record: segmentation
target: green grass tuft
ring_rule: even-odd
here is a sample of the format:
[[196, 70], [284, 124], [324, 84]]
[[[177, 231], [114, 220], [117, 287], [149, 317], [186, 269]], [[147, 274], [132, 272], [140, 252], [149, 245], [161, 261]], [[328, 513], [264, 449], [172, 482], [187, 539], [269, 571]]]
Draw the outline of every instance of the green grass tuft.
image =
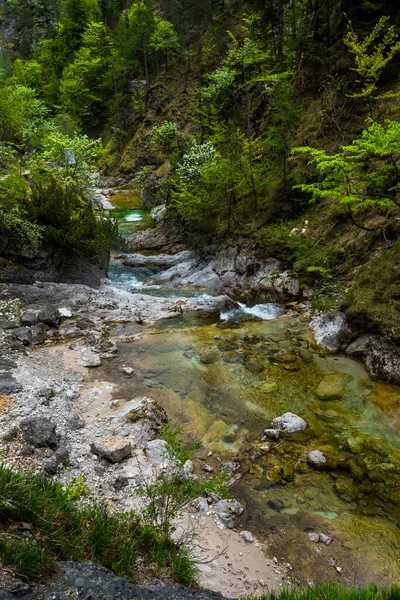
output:
[[[192, 561], [182, 547], [153, 527], [143, 524], [139, 516], [133, 512], [122, 514], [109, 514], [106, 506], [99, 504], [83, 504], [59, 483], [51, 481], [44, 476], [14, 472], [0, 465], [0, 520], [4, 532], [0, 540], [0, 560], [9, 566], [20, 576], [28, 580], [33, 580], [54, 570], [57, 560], [94, 561], [131, 580], [137, 579], [138, 559], [142, 559], [140, 577], [145, 576], [145, 571], [156, 567], [166, 569], [170, 576], [180, 583], [189, 585], [195, 582], [195, 573]], [[21, 524], [30, 533], [27, 542], [18, 532]]]

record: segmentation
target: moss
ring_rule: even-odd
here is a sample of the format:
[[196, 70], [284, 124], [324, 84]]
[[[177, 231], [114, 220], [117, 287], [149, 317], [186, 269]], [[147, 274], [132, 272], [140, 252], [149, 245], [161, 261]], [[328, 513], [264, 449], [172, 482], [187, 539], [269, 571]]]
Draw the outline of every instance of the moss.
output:
[[400, 336], [400, 240], [395, 243], [393, 247], [371, 263], [358, 274], [352, 287], [348, 292], [343, 305], [350, 319], [364, 331], [377, 331]]

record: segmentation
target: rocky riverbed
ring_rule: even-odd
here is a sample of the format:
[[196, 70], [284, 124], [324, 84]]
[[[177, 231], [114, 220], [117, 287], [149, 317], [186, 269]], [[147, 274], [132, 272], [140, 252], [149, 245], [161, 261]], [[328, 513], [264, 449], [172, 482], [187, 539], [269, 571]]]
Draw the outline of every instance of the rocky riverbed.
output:
[[[89, 498], [105, 501], [113, 511], [121, 512], [141, 507], [135, 492], [165, 466], [164, 443], [157, 435], [167, 417], [165, 411], [150, 397], [132, 395], [114, 381], [107, 381], [102, 366], [117, 356], [120, 343], [132, 343], [141, 337], [135, 328], [144, 328], [146, 321], [177, 317], [175, 301], [134, 296], [109, 288], [95, 292], [83, 286], [41, 284], [37, 286], [3, 286], [1, 305], [7, 314], [1, 322], [2, 356], [1, 360], [0, 445], [3, 464], [13, 468], [45, 473], [67, 485], [74, 481], [83, 481]], [[181, 535], [190, 536], [190, 546], [199, 564], [199, 580], [201, 585], [234, 597], [275, 588], [285, 580], [287, 569], [266, 558], [259, 543], [248, 533], [242, 535], [232, 529], [236, 522], [236, 512], [217, 498], [204, 498], [177, 524]], [[185, 310], [205, 315], [227, 307], [227, 298], [222, 297], [204, 301], [187, 302]], [[133, 375], [133, 368], [123, 364], [117, 371], [126, 381]], [[127, 325], [131, 330], [128, 334], [124, 329]]]
[[[131, 272], [136, 294], [102, 283], [97, 290], [81, 285], [38, 283], [28, 285], [6, 284], [0, 285], [0, 429], [2, 460], [9, 466], [44, 472], [66, 484], [83, 480], [91, 498], [104, 500], [114, 512], [141, 507], [135, 491], [165, 466], [159, 430], [165, 420], [182, 427], [186, 440], [203, 442], [187, 472], [206, 477], [223, 470], [228, 473], [231, 490], [241, 503], [227, 504], [214, 497], [199, 499], [178, 524], [178, 531], [190, 532], [191, 549], [198, 560], [200, 584], [231, 597], [273, 589], [283, 583], [333, 580], [349, 586], [367, 585], [372, 579], [383, 586], [394, 581], [398, 572], [399, 525], [400, 443], [398, 437], [400, 395], [399, 388], [372, 380], [359, 360], [363, 358], [373, 376], [398, 383], [400, 353], [393, 339], [364, 335], [350, 326], [343, 314], [336, 312], [311, 316], [308, 301], [310, 290], [301, 289], [295, 273], [284, 270], [280, 262], [256, 255], [251, 248], [226, 247], [199, 254], [182, 249], [178, 240], [159, 243], [160, 232], [166, 233], [161, 221], [157, 229], [138, 234], [144, 246], [162, 249], [163, 254], [120, 255], [125, 277]], [[147, 269], [149, 273], [143, 291], [157, 290], [157, 295], [138, 293], [136, 270]]]

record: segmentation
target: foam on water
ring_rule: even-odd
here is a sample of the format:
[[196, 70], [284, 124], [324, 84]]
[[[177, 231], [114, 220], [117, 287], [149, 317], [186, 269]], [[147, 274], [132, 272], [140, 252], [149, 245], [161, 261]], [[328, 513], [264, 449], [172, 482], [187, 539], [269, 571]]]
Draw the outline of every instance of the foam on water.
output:
[[243, 303], [238, 302], [234, 308], [220, 314], [220, 319], [224, 321], [231, 321], [243, 319], [247, 317], [251, 317], [262, 320], [272, 320], [283, 314], [283, 309], [281, 305], [274, 303], [257, 304], [251, 307], [250, 307]]

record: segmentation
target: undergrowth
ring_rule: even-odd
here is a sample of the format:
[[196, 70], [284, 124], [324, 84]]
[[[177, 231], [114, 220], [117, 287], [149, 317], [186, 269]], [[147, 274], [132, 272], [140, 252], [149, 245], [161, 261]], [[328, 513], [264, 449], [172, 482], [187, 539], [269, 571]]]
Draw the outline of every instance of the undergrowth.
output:
[[133, 512], [122, 514], [109, 514], [107, 506], [99, 504], [84, 504], [75, 498], [58, 483], [49, 480], [43, 475], [34, 475], [12, 471], [0, 465], [0, 520], [3, 531], [0, 541], [0, 561], [26, 580], [35, 580], [54, 571], [58, 560], [93, 561], [101, 564], [118, 575], [134, 581], [143, 576], [146, 569], [159, 573], [161, 569], [171, 578], [183, 584], [189, 585], [195, 581], [195, 570], [192, 562], [185, 550], [154, 527], [143, 524], [139, 516]]
[[[258, 599], [259, 600], [400, 600], [400, 587], [395, 585], [390, 588], [383, 588], [378, 590], [376, 586], [372, 584], [367, 589], [359, 590], [348, 589], [340, 586], [334, 583], [329, 583], [316, 586], [308, 587], [305, 589], [285, 589], [277, 593], [273, 592]], [[246, 599], [251, 600], [251, 598]]]

